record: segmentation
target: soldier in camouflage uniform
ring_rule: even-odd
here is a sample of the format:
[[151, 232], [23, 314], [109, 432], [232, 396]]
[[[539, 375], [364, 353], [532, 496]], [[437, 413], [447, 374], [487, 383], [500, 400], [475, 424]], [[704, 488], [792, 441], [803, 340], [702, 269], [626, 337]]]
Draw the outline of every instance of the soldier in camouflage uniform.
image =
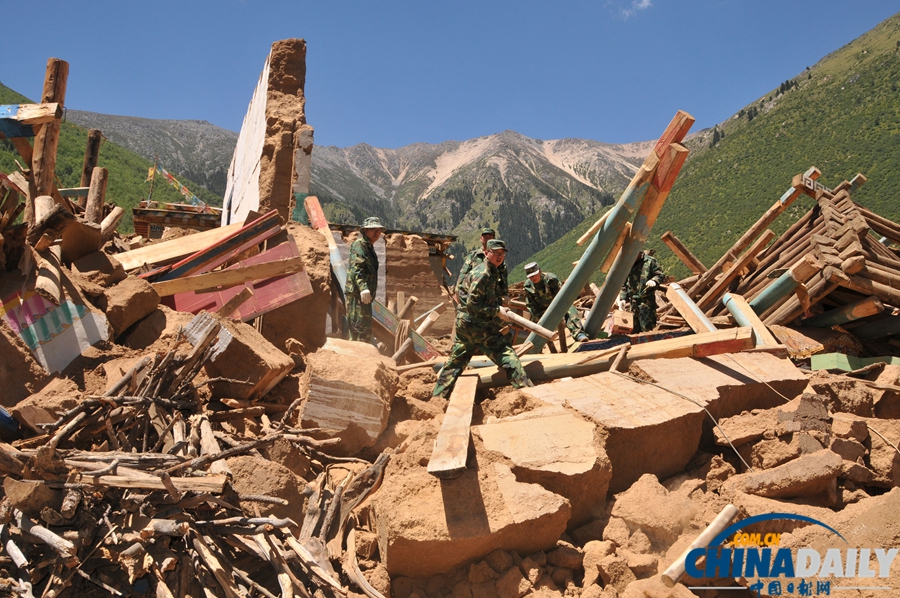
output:
[[351, 244], [349, 256], [349, 269], [345, 286], [346, 310], [348, 320], [350, 340], [372, 343], [372, 302], [377, 290], [378, 259], [373, 245], [380, 238], [384, 228], [377, 217], [371, 217], [366, 219], [361, 229], [361, 235]]
[[[456, 286], [458, 290], [467, 274], [473, 270], [476, 266], [485, 261], [486, 243], [496, 237], [496, 231], [492, 228], [483, 228], [481, 238], [482, 248], [471, 251], [466, 257], [459, 275]], [[500, 294], [503, 304], [507, 305], [509, 301], [508, 280], [508, 273], [505, 261], [499, 267], [499, 272], [498, 283], [500, 286]]]
[[476, 352], [481, 352], [506, 372], [513, 386], [519, 388], [532, 385], [511, 345], [511, 336], [500, 331], [505, 325], [500, 311], [501, 298], [498, 280], [500, 276], [499, 267], [505, 259], [506, 248], [504, 241], [493, 239], [486, 242], [485, 260], [467, 274], [458, 288], [460, 301], [456, 315], [454, 344], [448, 357], [438, 376], [433, 392], [433, 396], [449, 397], [458, 378]]
[[[532, 320], [537, 322], [544, 314], [561, 288], [561, 283], [555, 274], [542, 272], [536, 262], [531, 262], [524, 267], [527, 278], [524, 285], [526, 306], [532, 315]], [[581, 321], [574, 306], [570, 306], [565, 316], [565, 324], [575, 341], [583, 342], [589, 339], [588, 335], [584, 332]]]
[[665, 276], [655, 258], [641, 251], [630, 271], [619, 297], [620, 307], [623, 307], [624, 302], [629, 302], [631, 306], [631, 312], [635, 315], [633, 332], [645, 332], [654, 329], [657, 323], [657, 308], [655, 292], [659, 284], [664, 283]]

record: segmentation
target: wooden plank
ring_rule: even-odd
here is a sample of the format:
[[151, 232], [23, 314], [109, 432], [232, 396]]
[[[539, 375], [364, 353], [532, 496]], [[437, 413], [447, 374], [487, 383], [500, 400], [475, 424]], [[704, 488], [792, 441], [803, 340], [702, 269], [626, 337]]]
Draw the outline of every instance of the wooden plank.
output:
[[168, 263], [194, 253], [226, 238], [243, 228], [243, 223], [237, 223], [206, 231], [197, 233], [169, 241], [149, 245], [130, 251], [116, 254], [116, 259], [122, 264], [126, 271], [136, 269], [144, 265], [159, 265]]
[[89, 192], [90, 187], [73, 187], [75, 188], [59, 189], [61, 195], [68, 198], [75, 197], [87, 197]]
[[475, 396], [479, 380], [478, 375], [467, 374], [459, 377], [451, 394], [441, 427], [438, 433], [427, 469], [428, 473], [442, 479], [454, 479], [465, 471], [469, 445], [470, 430]]
[[[313, 292], [308, 276], [304, 269], [292, 274], [283, 275], [259, 281], [251, 281], [225, 289], [202, 293], [187, 292], [163, 297], [161, 302], [174, 309], [196, 314], [202, 310], [216, 312], [223, 307], [234, 297], [248, 287], [254, 294], [242, 304], [229, 316], [246, 322], [267, 312], [307, 296]], [[300, 253], [291, 237], [285, 243], [235, 264], [232, 269], [252, 267], [274, 261], [298, 257]]]
[[290, 274], [304, 270], [304, 260], [299, 256], [276, 260], [248, 266], [238, 267], [172, 280], [152, 283], [154, 288], [160, 296], [164, 296], [195, 291], [199, 292], [204, 291], [208, 292], [237, 285], [249, 281], [264, 279], [282, 275]]
[[166, 273], [159, 277], [156, 281], [164, 281], [209, 271], [223, 264], [233, 257], [246, 250], [259, 244], [278, 233], [281, 229], [281, 219], [276, 209], [249, 223], [228, 237], [192, 255], [173, 265]]
[[662, 235], [661, 239], [672, 251], [689, 269], [694, 274], [704, 274], [708, 269], [690, 251], [670, 230]]
[[317, 197], [313, 196], [307, 196], [304, 200], [304, 205], [308, 214], [311, 226], [325, 237], [328, 244], [331, 266], [339, 287], [339, 293], [343, 298], [343, 290], [346, 283], [347, 275], [347, 270], [326, 218]]
[[62, 114], [62, 109], [59, 103], [38, 104], [0, 105], [0, 134], [9, 139], [29, 137], [34, 137], [39, 131], [42, 124], [58, 120]]

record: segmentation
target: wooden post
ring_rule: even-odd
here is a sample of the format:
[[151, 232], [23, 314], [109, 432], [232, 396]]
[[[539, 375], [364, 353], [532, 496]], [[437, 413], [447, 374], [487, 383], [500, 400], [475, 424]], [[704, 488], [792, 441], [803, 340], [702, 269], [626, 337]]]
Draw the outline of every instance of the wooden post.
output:
[[[413, 310], [418, 300], [418, 298], [414, 296], [409, 296], [402, 305], [399, 310], [398, 316], [401, 320], [406, 319], [413, 320]], [[399, 292], [398, 295], [398, 307], [401, 305], [399, 299]]]
[[[607, 315], [615, 303], [633, 265], [644, 245], [656, 221], [664, 203], [690, 151], [678, 142], [672, 142], [656, 150], [659, 164], [651, 180], [651, 184], [636, 214], [632, 228], [621, 250], [619, 258], [612, 267], [601, 288], [601, 293], [596, 299], [584, 322], [584, 330], [591, 337], [598, 336]], [[678, 137], [683, 138], [695, 120], [685, 112], [678, 112], [682, 117], [678, 131]]]
[[566, 336], [566, 329], [565, 320], [559, 323], [557, 328], [557, 332], [559, 339], [559, 349], [561, 353], [566, 353], [568, 348], [567, 349]]
[[[102, 138], [102, 134], [100, 130], [94, 129], [88, 131], [87, 141], [80, 183], [79, 187], [88, 187], [91, 185], [93, 170], [98, 165], [100, 145]], [[86, 200], [79, 198], [79, 205], [85, 207]]]
[[696, 258], [670, 230], [662, 235], [661, 239], [672, 251], [689, 269], [694, 274], [701, 274], [706, 273], [707, 269], [698, 258]]
[[124, 209], [117, 205], [102, 221], [100, 225], [101, 231], [101, 243], [104, 243], [112, 237], [125, 213]]
[[519, 315], [505, 307], [500, 307], [501, 312], [509, 322], [522, 327], [532, 332], [533, 335], [536, 335], [548, 341], [552, 341], [556, 339], [556, 333], [538, 324]]
[[103, 219], [103, 209], [108, 178], [108, 172], [106, 168], [96, 167], [93, 171], [91, 178], [90, 187], [86, 201], [85, 220], [92, 223], [100, 224]]
[[753, 330], [755, 341], [757, 347], [776, 347], [780, 344], [768, 330], [758, 316], [742, 296], [734, 294], [726, 293], [721, 300], [732, 315], [739, 326], [750, 326]]
[[[60, 128], [60, 122], [56, 120], [43, 125], [35, 140], [32, 161], [32, 171], [36, 187], [37, 195], [52, 195], [56, 189], [54, 179]], [[55, 58], [49, 58], [47, 64], [41, 103], [57, 103], [63, 108], [65, 101], [69, 64], [62, 60]], [[62, 198], [53, 197], [58, 202]]]
[[716, 331], [716, 328], [701, 309], [694, 303], [678, 283], [670, 283], [666, 292], [666, 297], [688, 324], [695, 333]]

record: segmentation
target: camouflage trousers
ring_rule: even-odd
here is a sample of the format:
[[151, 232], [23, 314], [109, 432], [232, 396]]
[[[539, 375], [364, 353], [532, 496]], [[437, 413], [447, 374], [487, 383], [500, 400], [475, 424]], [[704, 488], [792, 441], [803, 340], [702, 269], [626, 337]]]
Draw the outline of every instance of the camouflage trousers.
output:
[[654, 301], [640, 301], [631, 303], [631, 310], [634, 315], [634, 322], [633, 333], [645, 332], [653, 330], [657, 324], [656, 302]]
[[372, 319], [372, 304], [363, 304], [358, 293], [346, 292], [346, 313], [348, 321], [349, 340], [372, 343], [373, 337], [372, 330], [373, 326]]
[[432, 395], [449, 398], [458, 378], [469, 363], [473, 355], [479, 352], [486, 356], [505, 372], [512, 385], [517, 388], [534, 386], [525, 373], [522, 365], [511, 344], [509, 335], [502, 334], [496, 329], [485, 330], [470, 323], [457, 320], [454, 344], [446, 361], [439, 374]]

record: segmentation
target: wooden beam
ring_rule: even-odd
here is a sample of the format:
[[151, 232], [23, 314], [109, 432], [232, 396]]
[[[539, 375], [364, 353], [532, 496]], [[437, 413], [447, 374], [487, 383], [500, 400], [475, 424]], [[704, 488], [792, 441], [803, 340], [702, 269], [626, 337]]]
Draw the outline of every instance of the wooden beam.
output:
[[747, 266], [765, 247], [776, 235], [772, 230], [766, 230], [753, 244], [734, 264], [728, 271], [724, 273], [697, 303], [698, 307], [702, 310], [708, 309], [725, 291], [732, 281], [734, 281]]
[[[37, 195], [52, 195], [58, 202], [63, 198], [58, 194], [54, 180], [60, 129], [60, 121], [55, 119], [42, 126], [35, 139], [31, 166], [36, 188]], [[57, 103], [60, 108], [64, 106], [69, 68], [69, 64], [65, 61], [55, 58], [49, 58], [47, 64], [44, 82], [43, 92], [41, 97], [42, 103]], [[72, 206], [67, 206], [70, 211]]]
[[672, 251], [688, 268], [694, 274], [703, 274], [708, 270], [671, 231], [668, 231], [662, 235], [661, 239]]
[[716, 328], [703, 312], [690, 298], [678, 283], [671, 283], [666, 292], [666, 297], [676, 310], [695, 333], [710, 332], [717, 330]]
[[469, 445], [471, 422], [476, 392], [479, 382], [479, 376], [467, 374], [459, 377], [453, 389], [427, 468], [428, 473], [442, 479], [452, 479], [458, 477], [465, 471]]
[[80, 187], [88, 187], [90, 186], [93, 173], [93, 169], [97, 166], [99, 159], [99, 152], [102, 139], [102, 134], [100, 130], [94, 129], [90, 129], [87, 136], [87, 140], [80, 182]]
[[62, 115], [62, 109], [59, 103], [0, 105], [0, 132], [8, 139], [35, 136], [43, 124], [60, 119]]
[[105, 168], [98, 167], [94, 169], [91, 178], [91, 182], [86, 202], [85, 215], [85, 219], [89, 222], [100, 224], [103, 218], [103, 209], [108, 178], [108, 170]]
[[610, 208], [576, 241], [577, 245], [581, 246], [597, 233], [603, 225], [612, 209]]
[[739, 325], [744, 326], [749, 326], [753, 329], [756, 346], [761, 347], [774, 348], [782, 345], [774, 337], [748, 303], [742, 295], [727, 293], [722, 300]]
[[234, 268], [201, 274], [167, 281], [151, 283], [153, 287], [161, 297], [188, 292], [208, 292], [241, 284], [247, 281], [258, 280], [298, 272], [304, 269], [304, 262], [302, 257], [293, 257], [250, 266]]
[[[754, 348], [753, 333], [751, 327], [741, 327], [633, 345], [622, 363], [622, 368], [639, 359], [673, 358], [684, 357], [706, 357], [719, 354], [744, 351]], [[528, 377], [534, 382], [563, 378], [568, 376], [577, 377], [608, 371], [617, 354], [619, 347], [603, 351], [570, 353], [551, 355], [536, 355], [523, 358], [523, 366]], [[479, 380], [479, 387], [497, 387], [509, 384], [505, 371], [500, 371], [495, 365], [476, 369]], [[595, 360], [592, 353], [599, 355]]]

